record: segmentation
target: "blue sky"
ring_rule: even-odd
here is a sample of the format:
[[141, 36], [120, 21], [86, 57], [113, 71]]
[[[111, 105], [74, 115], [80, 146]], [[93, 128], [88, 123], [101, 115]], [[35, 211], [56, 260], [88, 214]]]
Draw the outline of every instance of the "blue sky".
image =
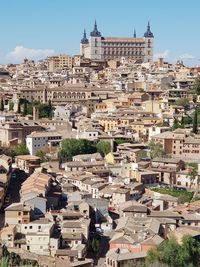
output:
[[166, 59], [170, 61], [174, 61], [180, 58], [195, 58], [192, 60], [187, 60], [188, 63], [200, 64], [200, 53], [199, 47], [200, 39], [199, 29], [200, 27], [200, 18], [199, 14], [200, 6], [200, 1], [196, 0], [7, 0], [5, 1], [1, 0], [0, 11], [1, 36], [0, 39], [0, 63], [13, 62], [19, 62], [25, 56], [33, 58], [39, 58], [51, 54], [61, 53], [74, 54], [79, 53], [79, 43], [82, 36], [83, 28], [86, 28], [88, 34], [92, 30], [95, 18], [96, 18], [99, 29], [103, 36], [132, 36], [134, 28], [136, 28], [138, 37], [144, 34], [148, 20], [150, 20], [152, 30], [155, 36], [155, 55], [165, 55]]

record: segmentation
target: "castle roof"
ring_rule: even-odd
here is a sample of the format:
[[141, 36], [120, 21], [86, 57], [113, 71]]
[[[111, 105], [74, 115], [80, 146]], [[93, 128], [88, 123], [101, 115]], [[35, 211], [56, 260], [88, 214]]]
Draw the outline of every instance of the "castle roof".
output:
[[151, 33], [150, 24], [148, 21], [147, 30], [144, 34], [144, 37], [147, 38], [154, 38], [154, 36], [152, 32]]
[[93, 30], [90, 34], [91, 37], [101, 37], [101, 34], [98, 30], [96, 21], [95, 19], [94, 29]]

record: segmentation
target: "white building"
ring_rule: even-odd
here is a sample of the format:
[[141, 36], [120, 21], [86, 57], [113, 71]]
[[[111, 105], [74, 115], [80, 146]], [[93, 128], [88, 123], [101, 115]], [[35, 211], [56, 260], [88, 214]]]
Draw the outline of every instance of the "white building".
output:
[[86, 139], [91, 141], [98, 140], [99, 135], [99, 131], [91, 126], [87, 126], [89, 127], [79, 128], [79, 130], [77, 132], [76, 138], [79, 139]]
[[80, 44], [80, 55], [93, 60], [111, 60], [115, 59], [120, 60], [123, 56], [123, 58], [128, 59], [135, 60], [139, 62], [152, 62], [153, 58], [154, 36], [150, 28], [150, 24], [148, 23], [147, 29], [143, 37], [136, 37], [136, 31], [134, 31], [133, 37], [102, 37], [101, 32], [98, 31], [97, 25], [95, 20], [94, 29], [90, 34], [89, 41], [86, 36], [86, 32], [84, 29], [84, 34]]
[[64, 106], [55, 106], [54, 115], [54, 116], [56, 119], [67, 120], [67, 122], [70, 118], [72, 114], [83, 111], [83, 107], [80, 105], [75, 105], [71, 103]]
[[30, 155], [35, 155], [39, 149], [40, 150], [46, 146], [52, 147], [53, 146], [58, 146], [60, 143], [62, 139], [62, 137], [59, 133], [55, 132], [32, 132], [31, 134], [27, 136], [26, 141], [26, 145], [30, 153]]
[[54, 226], [54, 222], [50, 222], [47, 218], [43, 218], [42, 219], [30, 222], [30, 223], [21, 225], [21, 233], [25, 235], [26, 245], [26, 249], [31, 252], [34, 253], [42, 255], [50, 255], [54, 256], [56, 251], [59, 247], [59, 243], [58, 238], [53, 238]]
[[198, 185], [198, 176], [196, 176], [193, 180], [190, 175], [189, 170], [182, 170], [176, 173], [176, 185], [183, 187], [189, 188], [196, 189]]
[[148, 128], [148, 137], [150, 141], [152, 137], [158, 134], [160, 134], [164, 132], [169, 131], [170, 128], [168, 127], [153, 126], [152, 126]]

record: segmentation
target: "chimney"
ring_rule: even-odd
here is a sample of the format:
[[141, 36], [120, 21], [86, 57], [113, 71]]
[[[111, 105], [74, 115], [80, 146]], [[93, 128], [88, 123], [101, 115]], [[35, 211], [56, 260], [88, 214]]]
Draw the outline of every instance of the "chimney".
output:
[[39, 118], [39, 112], [38, 107], [37, 109], [34, 105], [33, 110], [33, 120], [38, 120]]
[[164, 59], [162, 57], [158, 59], [158, 66], [159, 68], [163, 68], [164, 64]]

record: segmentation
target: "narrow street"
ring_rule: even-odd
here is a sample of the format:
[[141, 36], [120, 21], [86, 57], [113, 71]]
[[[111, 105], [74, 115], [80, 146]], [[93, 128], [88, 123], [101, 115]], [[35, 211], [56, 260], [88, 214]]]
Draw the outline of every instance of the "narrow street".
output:
[[[9, 197], [9, 201], [6, 206], [8, 206], [13, 203], [21, 201], [20, 200], [20, 191], [22, 183], [24, 182], [26, 178], [26, 174], [23, 172], [19, 171], [17, 172], [16, 173], [16, 177], [12, 176], [10, 182], [10, 183], [7, 190], [6, 197]], [[0, 212], [0, 230], [4, 225], [5, 217], [5, 213], [3, 207]]]
[[100, 241], [100, 249], [98, 254], [98, 258], [99, 258], [96, 266], [101, 267], [106, 266], [105, 263], [106, 258], [105, 257], [109, 247], [109, 242], [110, 238], [107, 236], [102, 236], [102, 237]]

